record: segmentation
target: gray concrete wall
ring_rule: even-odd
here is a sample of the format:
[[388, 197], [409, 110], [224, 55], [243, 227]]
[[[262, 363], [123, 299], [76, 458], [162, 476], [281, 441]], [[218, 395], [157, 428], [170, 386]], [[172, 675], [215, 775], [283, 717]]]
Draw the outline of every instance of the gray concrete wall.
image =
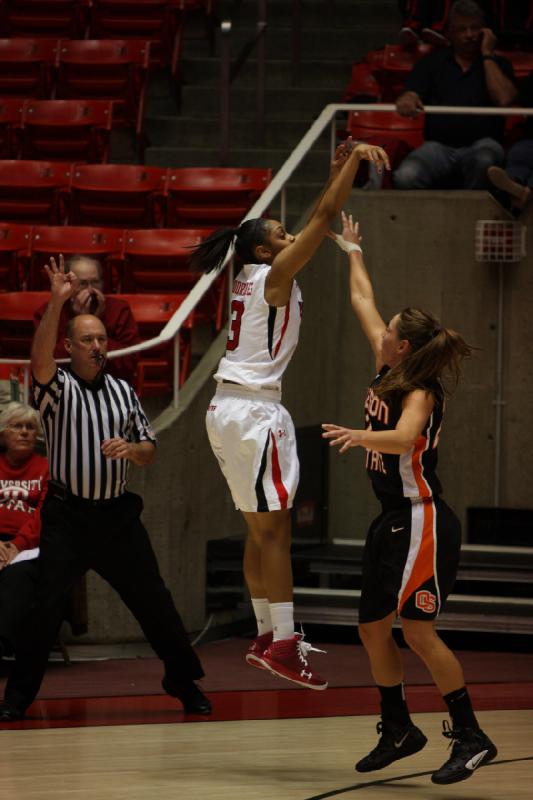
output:
[[[480, 348], [465, 369], [464, 380], [448, 406], [440, 447], [440, 471], [446, 498], [464, 521], [467, 506], [490, 505], [493, 499], [495, 358], [498, 285], [496, 266], [477, 264], [474, 257], [475, 220], [500, 218], [501, 211], [485, 193], [368, 193], [354, 192], [347, 208], [361, 221], [365, 258], [371, 273], [380, 310], [386, 319], [410, 303], [435, 311], [445, 325], [459, 330], [470, 343]], [[213, 389], [211, 376], [224, 344], [221, 338], [194, 374], [183, 393], [180, 412], [163, 414], [157, 462], [152, 466], [132, 473], [131, 487], [144, 495], [145, 519], [166, 580], [190, 630], [199, 630], [205, 622], [205, 542], [244, 530], [208, 445], [204, 425], [205, 410]], [[356, 427], [362, 424], [362, 402], [374, 365], [349, 303], [347, 259], [328, 239], [299, 279], [305, 300], [301, 342], [285, 379], [284, 400], [297, 426], [332, 421]], [[533, 388], [531, 304], [533, 277], [528, 261], [505, 268], [505, 401], [502, 446], [502, 506], [529, 507], [533, 470], [533, 435], [528, 425], [530, 401]], [[330, 536], [342, 538], [362, 537], [376, 509], [363, 468], [364, 452], [354, 449], [343, 456], [331, 451], [330, 490]], [[141, 637], [139, 629], [114, 593], [94, 575], [89, 580], [90, 640], [124, 641]], [[533, 251], [533, 230], [528, 235], [528, 251]]]

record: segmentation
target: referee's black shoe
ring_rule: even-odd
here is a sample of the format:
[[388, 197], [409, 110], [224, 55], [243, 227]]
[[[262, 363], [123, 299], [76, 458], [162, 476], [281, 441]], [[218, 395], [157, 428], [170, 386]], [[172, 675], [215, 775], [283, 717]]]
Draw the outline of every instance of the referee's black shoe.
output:
[[4, 703], [0, 703], [0, 723], [12, 722], [17, 721], [24, 719], [25, 715], [23, 711], [7, 702], [2, 702]]
[[497, 754], [497, 748], [480, 728], [450, 728], [448, 721], [443, 720], [443, 736], [451, 739], [452, 749], [451, 755], [441, 768], [432, 774], [431, 779], [434, 784], [449, 784], [465, 780], [471, 776], [475, 770], [493, 760]]
[[359, 772], [369, 772], [383, 768], [397, 760], [413, 754], [421, 750], [427, 742], [427, 737], [410, 721], [406, 726], [387, 720], [381, 720], [377, 725], [377, 731], [381, 737], [376, 747], [355, 765], [355, 770]]
[[190, 714], [208, 715], [212, 713], [211, 703], [192, 680], [188, 681], [178, 682], [166, 676], [162, 680], [162, 687], [167, 694], [178, 699], [182, 702], [185, 713]]

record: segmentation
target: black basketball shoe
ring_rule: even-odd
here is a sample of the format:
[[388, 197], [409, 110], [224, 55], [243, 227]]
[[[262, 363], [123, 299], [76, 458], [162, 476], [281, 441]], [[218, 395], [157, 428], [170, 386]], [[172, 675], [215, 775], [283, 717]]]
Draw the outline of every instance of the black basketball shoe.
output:
[[422, 731], [410, 722], [407, 726], [399, 724], [386, 720], [381, 720], [377, 725], [377, 731], [381, 737], [376, 747], [355, 765], [355, 770], [359, 772], [369, 772], [383, 768], [397, 760], [413, 754], [421, 750], [428, 741]]
[[471, 776], [476, 769], [494, 759], [497, 754], [497, 748], [481, 729], [469, 728], [457, 728], [451, 729], [448, 720], [443, 720], [443, 736], [451, 739], [452, 751], [449, 758], [440, 769], [433, 773], [431, 779], [434, 784], [449, 784], [467, 779]]

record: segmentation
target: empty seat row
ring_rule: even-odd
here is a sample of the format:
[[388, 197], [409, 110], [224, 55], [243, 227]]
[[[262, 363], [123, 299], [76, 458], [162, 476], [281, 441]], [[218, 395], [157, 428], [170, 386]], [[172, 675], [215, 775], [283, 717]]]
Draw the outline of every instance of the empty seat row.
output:
[[[28, 359], [34, 331], [34, 312], [48, 301], [50, 296], [48, 292], [27, 292], [9, 292], [0, 294], [0, 357]], [[141, 339], [145, 341], [156, 337], [177, 310], [188, 294], [182, 293], [148, 294], [124, 294], [119, 296], [128, 302], [137, 325]], [[132, 379], [140, 396], [163, 394], [172, 391], [173, 382], [174, 354], [173, 342], [170, 342], [140, 353], [136, 374]], [[187, 319], [180, 330], [180, 355], [179, 384], [183, 384], [190, 371], [191, 361], [191, 331], [196, 320], [194, 311]]]
[[26, 160], [0, 160], [0, 220], [12, 222], [137, 227], [214, 227], [220, 225], [237, 225], [271, 181], [271, 170], [264, 168], [162, 168], [139, 165], [79, 164]]
[[113, 122], [113, 102], [101, 100], [34, 100], [0, 99], [0, 158], [37, 158], [49, 160], [66, 160], [96, 163], [107, 163], [109, 156], [110, 134]]
[[76, 40], [24, 39], [0, 39], [0, 97], [43, 99], [97, 99], [114, 101], [113, 116], [113, 126], [128, 125], [140, 136], [142, 128], [151, 43], [145, 40]]
[[[211, 232], [212, 228], [194, 229], [146, 229], [130, 230], [76, 226], [31, 226], [0, 223], [0, 284], [7, 293], [22, 289], [37, 291], [49, 289], [49, 282], [43, 267], [52, 256], [82, 254], [96, 257], [102, 265], [106, 292], [157, 293], [163, 292], [188, 293], [200, 276], [188, 269], [188, 260], [192, 248], [199, 243]], [[203, 321], [210, 320], [218, 331], [222, 326], [224, 311], [225, 278], [223, 274], [201, 306], [200, 316]]]
[[203, 11], [208, 19], [212, 19], [212, 0], [1, 0], [0, 5], [0, 29], [7, 37], [37, 37], [117, 39], [143, 38], [152, 40], [151, 60], [164, 66], [169, 66], [174, 74], [177, 67], [182, 36], [187, 13], [193, 11]]

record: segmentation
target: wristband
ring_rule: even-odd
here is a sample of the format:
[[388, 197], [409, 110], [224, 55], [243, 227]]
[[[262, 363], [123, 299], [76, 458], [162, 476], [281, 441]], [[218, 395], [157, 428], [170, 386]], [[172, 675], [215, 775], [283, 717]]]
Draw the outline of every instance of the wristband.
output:
[[482, 61], [492, 61], [497, 62], [497, 60], [495, 56], [493, 55], [482, 55]]
[[347, 253], [356, 252], [362, 253], [362, 248], [358, 244], [345, 240], [342, 236], [337, 234], [333, 234], [333, 236], [340, 249]]

